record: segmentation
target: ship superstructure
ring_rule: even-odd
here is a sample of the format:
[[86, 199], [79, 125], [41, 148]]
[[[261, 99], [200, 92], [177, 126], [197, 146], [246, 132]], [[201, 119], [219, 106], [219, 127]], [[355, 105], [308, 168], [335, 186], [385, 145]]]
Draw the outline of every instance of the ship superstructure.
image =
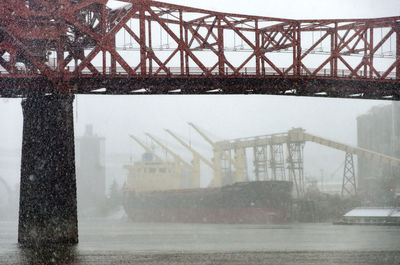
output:
[[188, 168], [182, 167], [179, 163], [168, 161], [156, 160], [151, 153], [144, 153], [141, 161], [134, 162], [133, 164], [124, 166], [128, 171], [128, 175], [126, 185], [126, 189], [133, 190], [137, 193], [155, 191], [161, 191], [181, 189], [185, 189], [193, 186], [191, 179], [191, 172]]

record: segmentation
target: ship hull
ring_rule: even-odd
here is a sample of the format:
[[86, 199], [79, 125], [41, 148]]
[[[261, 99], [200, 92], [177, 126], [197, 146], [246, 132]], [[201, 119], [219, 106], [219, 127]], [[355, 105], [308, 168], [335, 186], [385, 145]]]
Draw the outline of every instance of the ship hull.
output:
[[238, 183], [220, 188], [194, 189], [139, 193], [131, 192], [126, 192], [124, 198], [124, 207], [128, 216], [132, 221], [139, 222], [164, 222], [187, 223], [227, 223], [238, 224], [242, 223], [253, 224], [265, 224], [282, 223], [288, 221], [291, 204], [291, 197], [292, 183], [281, 181], [260, 181], [258, 182]]
[[272, 224], [286, 222], [287, 220], [287, 213], [281, 209], [257, 208], [199, 208], [195, 209], [187, 208], [176, 208], [172, 209], [160, 208], [149, 210], [129, 208], [126, 211], [129, 218], [135, 222], [155, 222], [188, 223], [209, 223], [246, 224]]

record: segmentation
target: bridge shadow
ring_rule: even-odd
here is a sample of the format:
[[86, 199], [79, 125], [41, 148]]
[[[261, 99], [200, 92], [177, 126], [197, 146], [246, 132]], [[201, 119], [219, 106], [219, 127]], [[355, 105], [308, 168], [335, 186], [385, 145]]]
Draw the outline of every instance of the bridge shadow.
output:
[[75, 245], [69, 244], [43, 244], [41, 245], [21, 245], [20, 248], [21, 253], [20, 257], [21, 264], [37, 264], [44, 265], [48, 264], [67, 265], [76, 263], [77, 253], [77, 249]]

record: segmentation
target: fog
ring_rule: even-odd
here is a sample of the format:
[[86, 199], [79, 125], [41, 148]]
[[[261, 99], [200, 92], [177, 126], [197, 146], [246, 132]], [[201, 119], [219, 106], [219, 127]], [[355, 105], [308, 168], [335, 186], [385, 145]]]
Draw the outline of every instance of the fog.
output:
[[[83, 136], [86, 124], [92, 124], [95, 133], [99, 136], [105, 137], [106, 158], [116, 154], [124, 154], [135, 160], [139, 159], [144, 150], [129, 138], [130, 133], [149, 143], [149, 139], [144, 136], [148, 132], [163, 139], [172, 145], [173, 149], [182, 153], [186, 151], [163, 130], [167, 128], [181, 136], [187, 141], [191, 140], [195, 148], [207, 155], [212, 149], [195, 131], [188, 126], [186, 122], [192, 122], [207, 132], [214, 141], [224, 140], [285, 132], [295, 127], [301, 127], [313, 134], [355, 146], [357, 145], [356, 120], [357, 116], [367, 112], [371, 107], [388, 104], [388, 102], [367, 100], [330, 99], [269, 96], [77, 96], [74, 103], [75, 121], [75, 137]], [[19, 175], [20, 151], [22, 136], [22, 113], [19, 99], [2, 99], [0, 103], [0, 112], [4, 127], [0, 133], [1, 140], [0, 149], [8, 154], [2, 156], [1, 164], [8, 165], [1, 167], [0, 175], [12, 186], [19, 182]], [[327, 172], [332, 172], [343, 160], [342, 154], [313, 144], [306, 144], [306, 161], [314, 161], [306, 167], [306, 173], [320, 175], [320, 168]], [[108, 176], [116, 179], [122, 184], [124, 176]], [[121, 169], [123, 164], [130, 161], [121, 161]], [[327, 160], [331, 155], [335, 156]]]
[[[179, 135], [208, 158], [212, 156], [211, 147], [192, 130], [187, 126], [187, 122], [192, 122], [201, 128], [215, 141], [220, 140], [285, 132], [294, 127], [302, 127], [308, 132], [355, 146], [357, 142], [356, 134], [356, 117], [368, 111], [371, 107], [388, 104], [382, 101], [308, 98], [269, 96], [87, 96], [77, 95], [74, 103], [75, 121], [75, 137], [83, 136], [86, 125], [91, 124], [96, 134], [105, 138], [105, 155], [106, 194], [114, 179], [121, 187], [125, 181], [126, 173], [122, 166], [129, 162], [139, 160], [144, 150], [130, 139], [128, 135], [133, 134], [151, 145], [149, 139], [143, 135], [147, 132], [159, 137], [169, 146], [190, 162], [192, 155], [174, 141], [163, 129], [168, 128]], [[271, 1], [253, 0], [250, 5], [247, 1], [233, 1], [223, 0], [217, 1], [167, 0], [167, 2], [223, 12], [252, 14], [263, 16], [299, 19], [322, 18], [364, 18], [396, 16], [400, 13], [400, 2], [395, 0], [377, 1], [354, 0], [322, 1], [311, 0], [301, 1]], [[0, 119], [2, 126], [0, 133], [0, 175], [12, 189], [17, 189], [19, 181], [20, 151], [22, 136], [22, 113], [19, 99], [0, 99]], [[340, 183], [342, 174], [336, 170], [343, 162], [343, 153], [308, 143], [305, 149], [305, 175], [314, 177], [321, 176], [327, 181]], [[203, 169], [201, 185], [206, 186], [210, 180], [210, 173]], [[126, 4], [118, 1], [109, 1], [108, 7], [114, 8]]]
[[[77, 95], [74, 103], [75, 137], [78, 138], [84, 135], [86, 126], [91, 123], [95, 135], [104, 137], [105, 179], [105, 193], [109, 193], [111, 183], [115, 180], [121, 188], [126, 179], [127, 171], [122, 167], [131, 162], [140, 160], [145, 150], [132, 140], [128, 135], [134, 135], [150, 146], [155, 146], [145, 134], [147, 132], [159, 138], [169, 147], [190, 163], [193, 156], [163, 130], [168, 128], [191, 145], [208, 159], [212, 159], [212, 147], [201, 138], [186, 122], [192, 122], [204, 131], [213, 141], [217, 141], [285, 132], [296, 127], [301, 127], [310, 133], [354, 146], [357, 146], [357, 131], [356, 118], [375, 106], [389, 105], [389, 102], [368, 100], [336, 99], [327, 99], [300, 97], [258, 96], [87, 96]], [[0, 104], [0, 115], [3, 125], [0, 135], [0, 148], [1, 152], [0, 163], [0, 175], [12, 189], [17, 189], [19, 181], [20, 152], [22, 136], [22, 113], [19, 99], [1, 99]], [[337, 168], [343, 165], [344, 153], [311, 143], [305, 143], [305, 177], [315, 178], [326, 183], [341, 183], [343, 170]], [[210, 183], [212, 172], [203, 163], [201, 184], [204, 188]], [[81, 190], [79, 179], [78, 173], [78, 194]], [[158, 147], [157, 152], [162, 155], [162, 151]]]
[[[258, 15], [268, 17], [295, 19], [316, 19], [351, 18], [371, 18], [391, 16], [398, 16], [400, 12], [400, 3], [395, 0], [384, 0], [380, 1], [368, 0], [337, 0], [334, 2], [329, 1], [307, 0], [302, 1], [288, 0], [277, 1], [269, 0], [252, 0], [251, 3], [244, 1], [238, 1], [222, 0], [216, 1], [206, 0], [202, 1], [190, 0], [166, 0], [162, 2], [196, 7], [208, 10], [213, 10], [222, 12], [253, 15]], [[109, 1], [109, 6], [114, 8], [127, 4], [119, 1]]]
[[[391, 101], [285, 96], [249, 95], [209, 95], [131, 95], [117, 96], [95, 95], [76, 95], [73, 105], [79, 230], [79, 244], [73, 246], [44, 244], [26, 248], [16, 244], [18, 235], [17, 227], [23, 122], [21, 99], [0, 99], [0, 264], [139, 264], [265, 264], [266, 259], [274, 264], [400, 264], [400, 218], [399, 171], [377, 161], [372, 162], [354, 157], [354, 168], [358, 186], [362, 175], [362, 194], [340, 195], [345, 163], [345, 152], [308, 142], [304, 146], [304, 176], [307, 189], [300, 197], [288, 172], [287, 179], [272, 179], [256, 181], [254, 153], [246, 157], [248, 179], [219, 186], [213, 183], [214, 172], [205, 162], [200, 162], [199, 183], [194, 184], [196, 158], [164, 130], [169, 129], [213, 164], [214, 149], [187, 122], [193, 123], [214, 142], [283, 133], [295, 128], [303, 128], [307, 133], [353, 146], [371, 147], [375, 151], [400, 158], [400, 115], [400, 105], [391, 108]], [[310, 0], [254, 0], [250, 1], [214, 0], [165, 0], [165, 2], [230, 13], [250, 14], [269, 17], [300, 19], [370, 18], [400, 16], [400, 0], [338, 0], [332, 1]], [[167, 154], [145, 134], [153, 135], [192, 166], [192, 171], [171, 160], [163, 161]], [[344, 217], [346, 212], [361, 206], [372, 212], [373, 219], [365, 220], [359, 216]], [[161, 157], [161, 161], [149, 157], [144, 148], [130, 138], [134, 135]], [[385, 69], [396, 60], [394, 56], [390, 60], [378, 57], [375, 63], [378, 71]], [[291, 54], [271, 55], [281, 68], [291, 60]], [[391, 50], [395, 39], [391, 37], [380, 49], [381, 55]], [[284, 148], [285, 171], [289, 172], [288, 142], [280, 146]], [[392, 219], [374, 215], [386, 205]], [[186, 171], [193, 182], [183, 187], [174, 182], [183, 181]], [[109, 0], [108, 7], [115, 8], [127, 3]], [[160, 47], [165, 37], [159, 27], [154, 29], [153, 34], [160, 35]], [[233, 179], [240, 165], [235, 164], [235, 171], [223, 171]], [[132, 63], [139, 59], [132, 55], [126, 60]], [[263, 161], [272, 169], [270, 156]], [[375, 220], [378, 225], [359, 226], [370, 222]], [[35, 237], [36, 226], [28, 233]], [[376, 40], [384, 33], [377, 30]], [[122, 58], [129, 52], [119, 51]], [[360, 171], [357, 165], [363, 165]]]

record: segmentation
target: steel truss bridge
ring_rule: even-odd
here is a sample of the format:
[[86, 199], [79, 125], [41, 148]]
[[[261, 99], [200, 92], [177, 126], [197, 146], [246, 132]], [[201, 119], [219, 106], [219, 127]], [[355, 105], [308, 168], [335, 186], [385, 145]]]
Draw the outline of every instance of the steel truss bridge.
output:
[[241, 93], [387, 99], [400, 100], [400, 17], [361, 19], [298, 20], [224, 13], [146, 0], [121, 0], [126, 6], [114, 9], [107, 6], [108, 0], [0, 0], [0, 97], [21, 97], [37, 93], [107, 94], [169, 94]]

